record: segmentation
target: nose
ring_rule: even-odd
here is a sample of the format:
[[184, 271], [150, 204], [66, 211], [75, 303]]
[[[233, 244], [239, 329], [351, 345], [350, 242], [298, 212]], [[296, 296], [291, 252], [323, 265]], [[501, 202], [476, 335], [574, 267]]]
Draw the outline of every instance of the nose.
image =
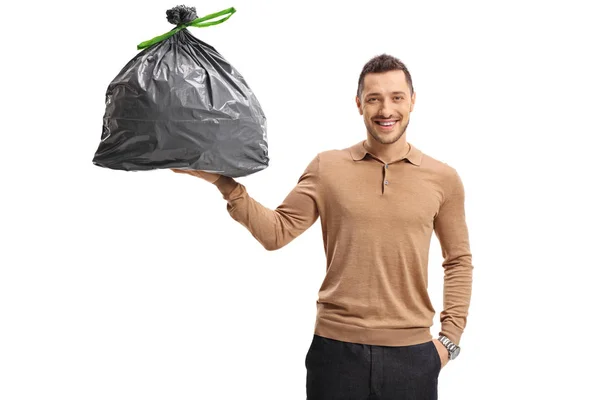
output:
[[390, 104], [388, 99], [383, 99], [380, 104], [381, 104], [379, 112], [382, 117], [385, 118], [391, 118], [392, 115], [391, 110]]

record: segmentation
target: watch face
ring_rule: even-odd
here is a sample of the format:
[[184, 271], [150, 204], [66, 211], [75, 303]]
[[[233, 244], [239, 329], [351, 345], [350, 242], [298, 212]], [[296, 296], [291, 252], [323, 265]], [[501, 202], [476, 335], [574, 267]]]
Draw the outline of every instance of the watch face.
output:
[[460, 351], [460, 347], [457, 347], [452, 353], [452, 359], [456, 358], [459, 355]]

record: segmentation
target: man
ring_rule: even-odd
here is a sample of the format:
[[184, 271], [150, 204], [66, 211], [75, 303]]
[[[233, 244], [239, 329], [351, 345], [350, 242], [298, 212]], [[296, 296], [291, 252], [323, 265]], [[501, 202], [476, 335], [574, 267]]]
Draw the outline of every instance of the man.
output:
[[[317, 315], [313, 339], [306, 356], [307, 380], [307, 400], [437, 399], [438, 374], [449, 360], [458, 356], [460, 340], [464, 330], [471, 296], [472, 270], [471, 255], [464, 209], [464, 189], [460, 178], [454, 168], [425, 154], [407, 141], [406, 132], [416, 99], [409, 71], [400, 60], [385, 54], [372, 58], [364, 67], [359, 78], [356, 103], [367, 130], [367, 139], [345, 149], [319, 152], [310, 163], [294, 188], [279, 207], [274, 210], [264, 207], [249, 196], [244, 186], [230, 178], [200, 171], [173, 170], [202, 178], [214, 184], [222, 193], [231, 217], [246, 227], [268, 251], [283, 247], [306, 230], [320, 217], [326, 254], [327, 269], [317, 302]], [[444, 259], [444, 310], [440, 313], [441, 325], [440, 337], [432, 340], [430, 330], [435, 312], [427, 292], [429, 244], [434, 231], [440, 242]]]

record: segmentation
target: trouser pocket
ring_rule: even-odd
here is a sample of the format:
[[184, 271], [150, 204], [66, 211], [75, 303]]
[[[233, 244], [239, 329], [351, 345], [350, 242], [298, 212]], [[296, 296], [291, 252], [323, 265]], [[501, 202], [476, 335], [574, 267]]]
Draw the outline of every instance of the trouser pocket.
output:
[[438, 350], [433, 340], [429, 343], [431, 343], [431, 347], [434, 354], [433, 355], [437, 373], [439, 374], [440, 372], [442, 367], [442, 363], [440, 355]]

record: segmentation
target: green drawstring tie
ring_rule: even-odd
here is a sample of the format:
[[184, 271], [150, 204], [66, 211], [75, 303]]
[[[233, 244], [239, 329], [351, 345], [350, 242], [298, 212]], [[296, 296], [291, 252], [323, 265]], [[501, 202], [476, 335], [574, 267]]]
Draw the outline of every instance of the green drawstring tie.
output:
[[[164, 34], [138, 44], [137, 49], [140, 50], [153, 45], [170, 37], [181, 30], [190, 26], [201, 28], [219, 24], [224, 22], [232, 16], [236, 12], [235, 8], [232, 7], [225, 10], [216, 13], [210, 14], [187, 23], [179, 25], [172, 30]], [[211, 20], [224, 15], [228, 15], [220, 20], [205, 22], [206, 21]]]

